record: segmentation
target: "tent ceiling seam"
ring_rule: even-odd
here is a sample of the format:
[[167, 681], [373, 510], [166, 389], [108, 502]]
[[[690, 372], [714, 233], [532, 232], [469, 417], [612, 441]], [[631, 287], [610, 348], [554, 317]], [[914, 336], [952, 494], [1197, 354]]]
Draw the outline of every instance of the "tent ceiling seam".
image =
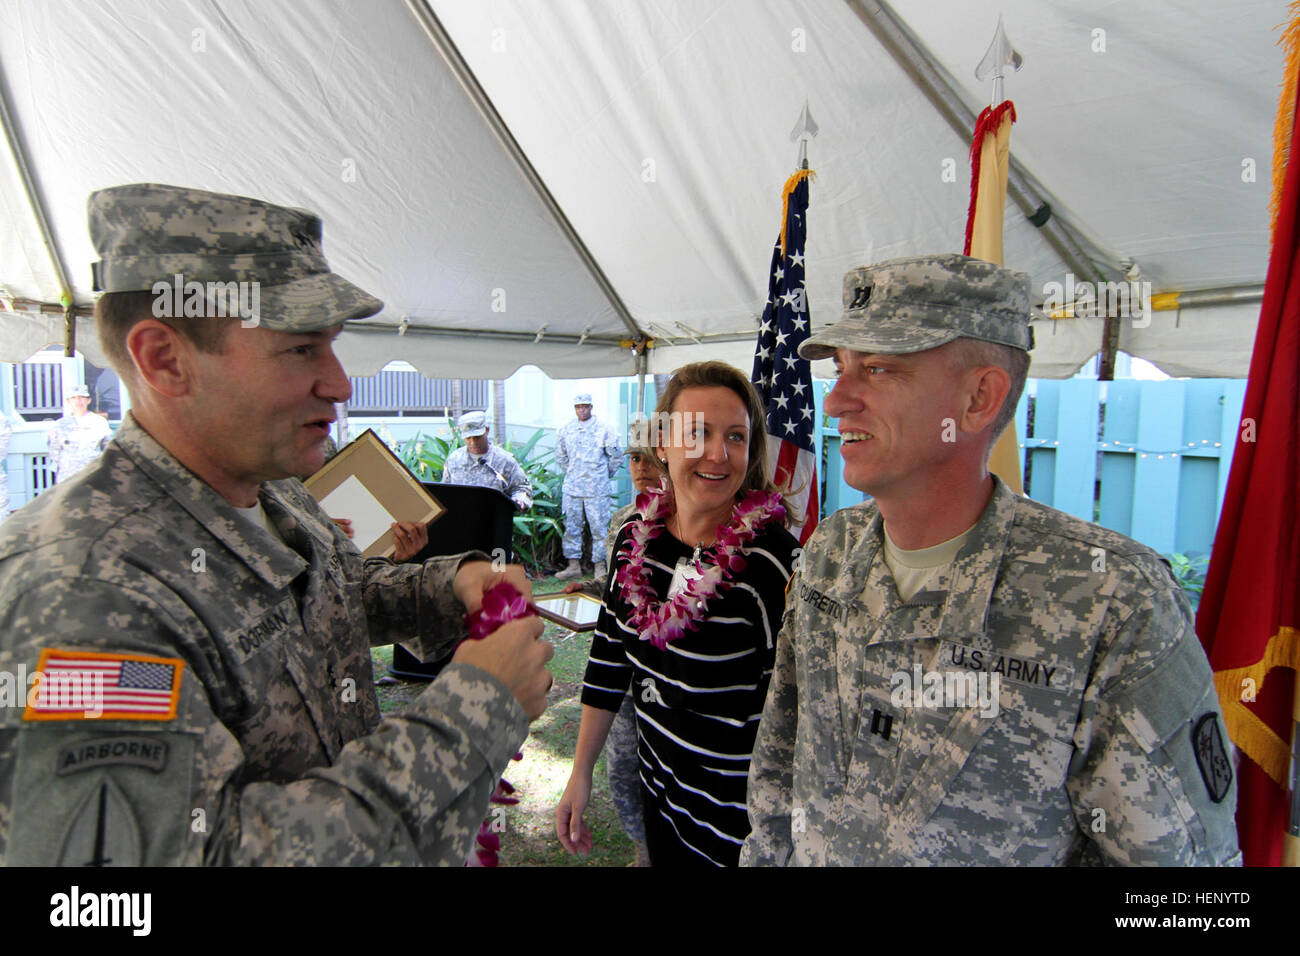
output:
[[429, 39], [497, 140], [508, 153], [535, 194], [551, 214], [588, 271], [632, 336], [640, 339], [645, 336], [618, 293], [519, 144], [427, 0], [406, 0], [406, 4]]
[[[352, 322], [345, 326], [346, 331], [373, 334], [484, 338], [532, 343], [536, 342], [536, 333], [524, 331], [467, 329], [454, 327], [406, 325], [403, 333], [402, 326], [397, 324], [370, 322], [363, 324]], [[673, 347], [678, 342], [664, 335], [654, 336], [637, 335], [630, 344], [625, 338], [601, 335], [548, 332], [543, 339], [545, 343], [631, 348], [641, 344], [651, 348]], [[704, 344], [752, 340], [755, 331], [703, 333], [692, 339], [690, 344]]]
[[[67, 272], [46, 213], [39, 189], [28, 165], [21, 136], [12, 118], [8, 105], [7, 83], [0, 63], [0, 121], [3, 125], [10, 152], [27, 198], [60, 286], [60, 292], [66, 302], [71, 305], [73, 298]], [[62, 306], [60, 311], [67, 310]]]

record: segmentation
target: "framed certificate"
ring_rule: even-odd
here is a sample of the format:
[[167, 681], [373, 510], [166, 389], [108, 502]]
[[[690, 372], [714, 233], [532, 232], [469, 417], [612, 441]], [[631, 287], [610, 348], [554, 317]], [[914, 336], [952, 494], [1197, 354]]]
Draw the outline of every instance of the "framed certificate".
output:
[[365, 557], [391, 557], [396, 548], [390, 525], [397, 521], [429, 524], [444, 513], [444, 507], [415, 477], [372, 430], [368, 429], [305, 481], [305, 485], [330, 518], [346, 518], [351, 520], [354, 533], [353, 542]]
[[532, 597], [540, 616], [573, 631], [589, 631], [595, 628], [602, 604], [601, 600], [582, 592], [556, 593]]

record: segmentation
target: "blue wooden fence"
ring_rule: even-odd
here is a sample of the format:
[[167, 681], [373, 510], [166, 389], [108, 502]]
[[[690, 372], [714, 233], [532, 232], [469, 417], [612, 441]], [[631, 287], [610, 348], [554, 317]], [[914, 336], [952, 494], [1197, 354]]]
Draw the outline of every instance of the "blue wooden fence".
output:
[[[1225, 490], [1245, 392], [1245, 380], [1215, 379], [1098, 382], [1092, 379], [1031, 380], [1018, 406], [1016, 420], [1028, 496], [1130, 536], [1160, 552], [1210, 553]], [[862, 501], [864, 495], [844, 484], [838, 434], [833, 427], [822, 427], [825, 471], [824, 514]], [[819, 421], [822, 399], [831, 383], [816, 383]]]
[[[428, 378], [416, 371], [382, 371], [376, 375], [365, 377], [351, 377], [352, 395], [347, 405], [350, 414], [372, 414], [379, 411], [412, 416], [426, 416], [431, 413], [447, 415], [453, 406], [452, 379]], [[461, 405], [465, 410], [484, 409], [488, 407], [491, 390], [491, 381], [471, 379], [462, 381]]]

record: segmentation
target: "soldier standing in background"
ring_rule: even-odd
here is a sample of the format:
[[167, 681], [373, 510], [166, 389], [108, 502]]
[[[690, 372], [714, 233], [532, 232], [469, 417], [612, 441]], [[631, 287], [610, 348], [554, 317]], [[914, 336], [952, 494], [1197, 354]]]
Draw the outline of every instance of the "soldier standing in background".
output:
[[1160, 556], [1129, 538], [1014, 494], [986, 469], [990, 447], [1011, 419], [1026, 376], [1032, 344], [1028, 277], [976, 259], [949, 255], [900, 259], [846, 274], [843, 319], [801, 345], [802, 358], [834, 358], [839, 378], [824, 407], [839, 423], [846, 482], [875, 498], [826, 518], [809, 541], [790, 586], [771, 684], [751, 765], [748, 802], [752, 830], [741, 857], [749, 865], [1066, 864], [1221, 865], [1240, 862], [1234, 819], [1236, 788], [1217, 696], [1186, 600]]
[[78, 385], [70, 390], [64, 403], [72, 410], [55, 421], [48, 429], [49, 467], [56, 475], [57, 482], [65, 481], [96, 459], [106, 446], [111, 436], [111, 430], [105, 418], [98, 414], [89, 412], [90, 394], [87, 385]]
[[0, 523], [8, 517], [10, 497], [8, 485], [7, 462], [8, 448], [13, 428], [1, 412], [0, 414]]
[[569, 564], [555, 576], [564, 579], [580, 576], [584, 521], [591, 533], [591, 558], [597, 579], [606, 577], [604, 545], [610, 520], [610, 481], [622, 462], [619, 441], [611, 428], [592, 414], [592, 396], [586, 392], [574, 396], [576, 418], [562, 426], [557, 436], [556, 459], [559, 467], [565, 474], [562, 491], [565, 526], [561, 550]]
[[518, 511], [527, 511], [532, 505], [532, 486], [520, 464], [508, 451], [490, 441], [486, 413], [481, 410], [464, 413], [458, 421], [458, 427], [467, 444], [450, 452], [446, 459], [441, 482], [493, 488], [510, 498]]

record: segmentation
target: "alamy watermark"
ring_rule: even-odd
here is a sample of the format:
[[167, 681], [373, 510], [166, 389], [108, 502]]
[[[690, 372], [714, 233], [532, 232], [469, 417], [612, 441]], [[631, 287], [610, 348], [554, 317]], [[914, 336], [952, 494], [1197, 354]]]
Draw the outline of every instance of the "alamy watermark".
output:
[[660, 448], [675, 447], [678, 443], [684, 448], [688, 457], [700, 457], [704, 452], [704, 422], [702, 413], [675, 412], [657, 412], [649, 416], [635, 419], [629, 425], [628, 448]]
[[79, 886], [74, 884], [67, 893], [55, 893], [50, 898], [51, 909], [48, 922], [54, 927], [119, 927], [131, 929], [134, 936], [148, 936], [151, 931], [151, 892], [82, 892]]
[[154, 298], [152, 310], [155, 318], [218, 318], [237, 317], [241, 319], [241, 327], [248, 328], [257, 327], [260, 323], [260, 285], [258, 281], [201, 282], [194, 280], [186, 281], [183, 274], [176, 273], [170, 282], [159, 280], [150, 287]]
[[891, 674], [891, 703], [896, 708], [919, 707], [938, 709], [978, 707], [982, 718], [996, 718], [999, 712], [1000, 690], [1000, 674], [983, 671], [957, 670], [941, 671], [923, 671], [920, 665], [914, 665], [911, 671], [901, 670]]
[[1049, 316], [1071, 310], [1075, 317], [1089, 318], [1101, 317], [1131, 319], [1135, 328], [1146, 328], [1151, 324], [1152, 306], [1151, 283], [1143, 281], [1106, 282], [1077, 281], [1073, 274], [1067, 274], [1064, 283], [1052, 281], [1043, 285], [1044, 310]]
[[98, 718], [104, 713], [104, 676], [102, 672], [40, 671], [27, 672], [25, 665], [19, 665], [16, 672], [0, 671], [0, 707], [15, 707], [22, 706], [45, 712], [80, 713], [87, 718]]

